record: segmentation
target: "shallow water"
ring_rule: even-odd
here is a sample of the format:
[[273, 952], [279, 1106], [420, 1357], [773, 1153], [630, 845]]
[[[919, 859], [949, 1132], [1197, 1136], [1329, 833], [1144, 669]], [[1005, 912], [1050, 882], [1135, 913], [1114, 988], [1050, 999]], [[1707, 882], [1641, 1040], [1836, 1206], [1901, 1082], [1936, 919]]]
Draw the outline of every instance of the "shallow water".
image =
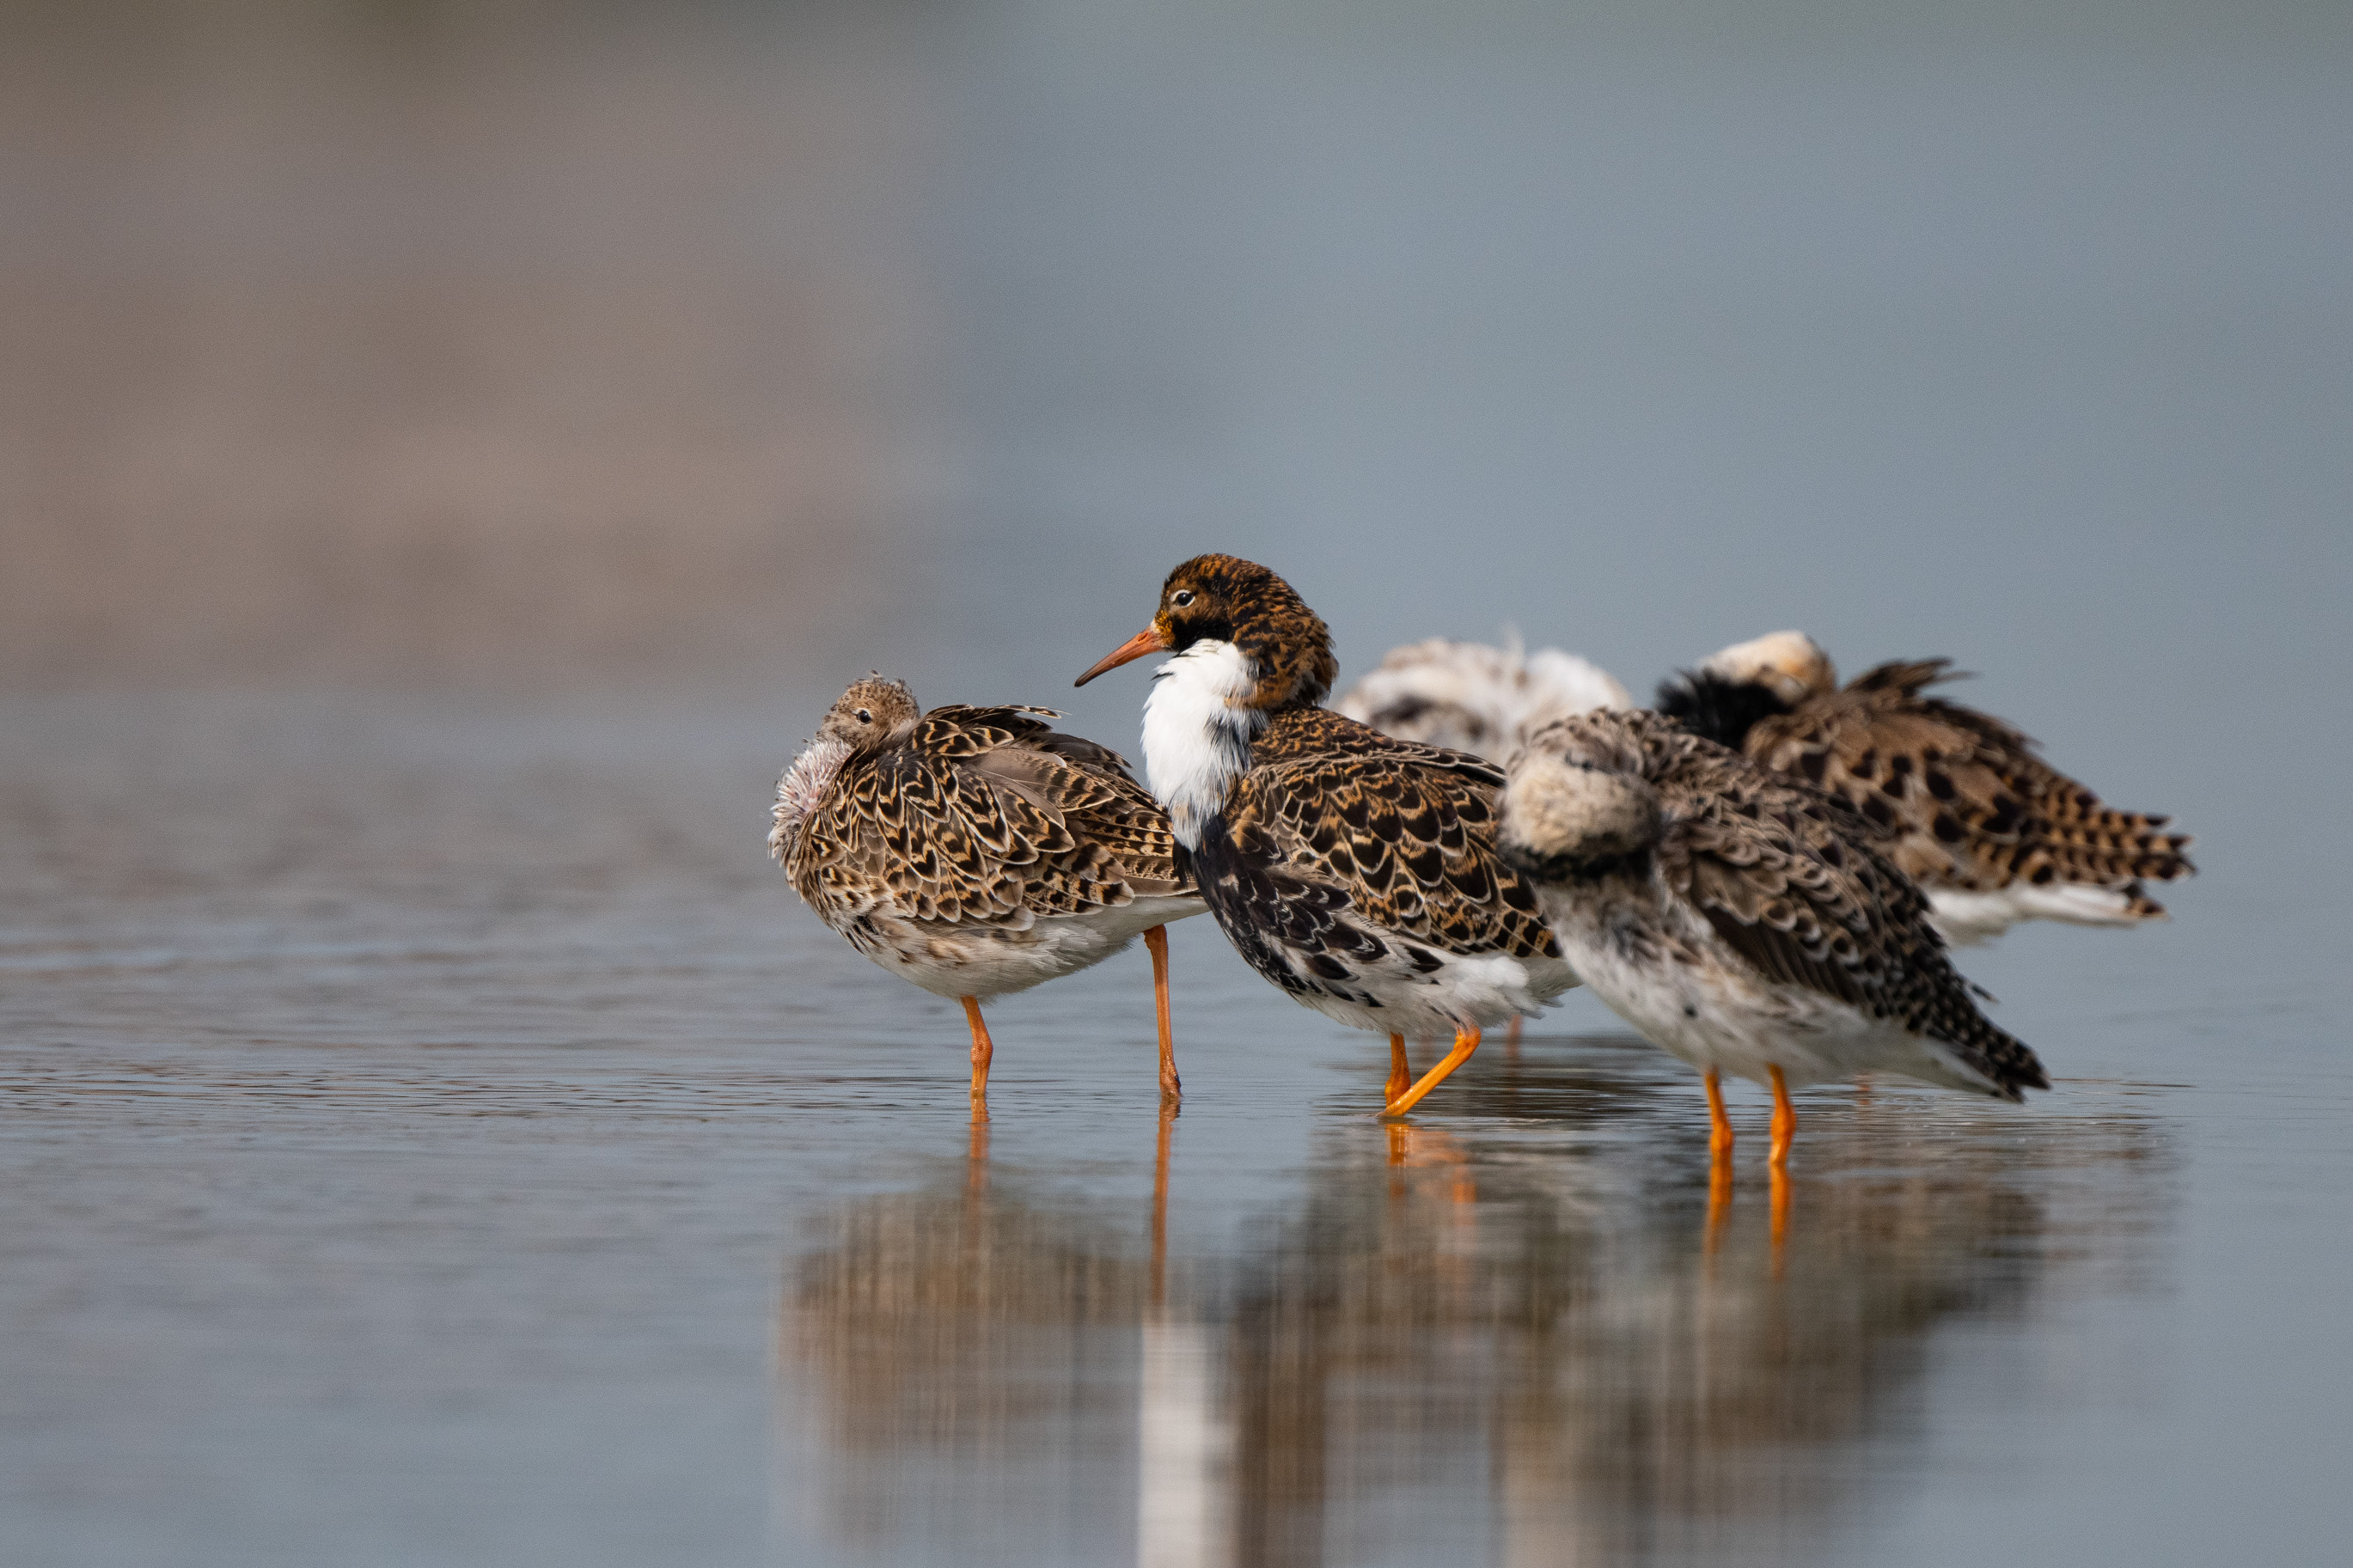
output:
[[1143, 952], [997, 1005], [992, 1121], [967, 1122], [957, 1016], [860, 962], [801, 910], [761, 852], [765, 790], [807, 701], [527, 710], [385, 700], [19, 699], [7, 704], [0, 979], [0, 1533], [22, 1563], [1424, 1563], [2319, 1560], [2336, 1529], [2352, 1384], [2337, 1327], [2348, 1289], [2345, 1001], [2316, 889], [2283, 908], [2224, 868], [2180, 893], [2175, 926], [2132, 935], [2030, 931], [1969, 961], [2060, 1080], [2022, 1111], [1894, 1086], [1810, 1092], [1781, 1237], [1762, 1172], [1763, 1097], [1743, 1090], [1737, 1191], [1712, 1218], [1697, 1084], [1577, 996], [1512, 1052], [1493, 1040], [1398, 1133], [1373, 1121], [1386, 1054], [1266, 989], [1199, 920], [1173, 931], [1184, 1112], [1159, 1118]]

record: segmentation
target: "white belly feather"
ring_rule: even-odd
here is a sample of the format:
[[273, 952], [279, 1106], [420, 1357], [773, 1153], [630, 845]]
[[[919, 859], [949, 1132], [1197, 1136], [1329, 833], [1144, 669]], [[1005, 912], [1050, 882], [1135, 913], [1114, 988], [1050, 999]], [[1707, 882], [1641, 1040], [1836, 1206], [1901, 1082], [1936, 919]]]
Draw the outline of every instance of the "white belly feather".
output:
[[2131, 899], [2119, 889], [2078, 883], [2053, 883], [2039, 886], [2021, 881], [2007, 888], [1987, 891], [1924, 888], [1931, 905], [1932, 920], [1952, 946], [1972, 946], [1999, 936], [2012, 923], [2038, 918], [2085, 925], [2130, 925], [2141, 923], [2148, 917], [2136, 912]]
[[[1488, 1029], [1520, 1016], [1535, 1016], [1579, 982], [1577, 974], [1564, 960], [1535, 955], [1522, 959], [1497, 953], [1461, 955], [1430, 947], [1440, 967], [1425, 973], [1397, 956], [1370, 965], [1350, 964], [1358, 971], [1353, 979], [1338, 983], [1310, 977], [1310, 989], [1293, 994], [1300, 1002], [1349, 1026], [1382, 1034], [1401, 1034], [1413, 1038], [1440, 1037], [1467, 1025]], [[1331, 994], [1335, 988], [1360, 991], [1378, 1005]]]
[[1778, 1066], [1790, 1088], [1847, 1079], [1866, 1071], [1892, 1072], [1971, 1092], [1997, 1093], [1993, 1084], [1945, 1047], [1809, 987], [1774, 983], [1725, 948], [1717, 935], [1683, 910], [1547, 888], [1544, 894], [1547, 916], [1573, 966], [1593, 993], [1651, 1042], [1695, 1067], [1768, 1084], [1770, 1068]]
[[1129, 904], [1077, 914], [1037, 917], [1024, 929], [905, 920], [878, 911], [835, 924], [858, 950], [883, 968], [937, 995], [986, 998], [1019, 991], [1088, 967], [1124, 949], [1145, 930], [1207, 910], [1198, 898], [1138, 898]]

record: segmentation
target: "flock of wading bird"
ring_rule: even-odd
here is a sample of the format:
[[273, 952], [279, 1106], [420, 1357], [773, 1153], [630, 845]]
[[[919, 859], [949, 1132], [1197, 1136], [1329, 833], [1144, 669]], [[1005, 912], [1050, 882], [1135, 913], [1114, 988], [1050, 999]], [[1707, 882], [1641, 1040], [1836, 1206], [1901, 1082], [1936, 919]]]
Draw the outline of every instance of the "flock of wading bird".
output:
[[[869, 959], [965, 1009], [975, 1114], [983, 1114], [992, 1047], [980, 1003], [1091, 966], [1143, 935], [1153, 958], [1163, 1101], [1176, 1098], [1164, 925], [1207, 910], [1250, 966], [1302, 1004], [1390, 1041], [1384, 1115], [1403, 1117], [1469, 1058], [1487, 1028], [1534, 1015], [1581, 983], [1649, 1039], [1704, 1074], [1717, 1173], [1726, 1173], [1734, 1137], [1718, 1086], [1726, 1071], [1772, 1089], [1771, 1168], [1778, 1177], [1796, 1126], [1789, 1089], [1881, 1071], [2013, 1102], [2050, 1083], [2033, 1050], [1988, 1019], [1946, 953], [2031, 918], [2125, 926], [2164, 916], [2142, 887], [2192, 872], [2165, 817], [2110, 809], [2005, 722], [1926, 693], [1948, 676], [1946, 659], [1883, 665], [1841, 688], [1827, 655], [1802, 633], [1782, 631], [1727, 648], [1660, 686], [1654, 710], [1633, 710], [1623, 687], [1581, 658], [1434, 640], [1398, 649], [1333, 708], [1324, 705], [1338, 672], [1326, 626], [1281, 577], [1252, 562], [1208, 553], [1174, 569], [1148, 626], [1078, 677], [1078, 685], [1147, 655], [1166, 654], [1143, 706], [1146, 789], [1114, 751], [1053, 729], [1050, 709], [950, 705], [922, 712], [905, 684], [873, 675], [850, 686], [780, 781], [770, 845], [803, 900]], [[1451, 1037], [1452, 1048], [1417, 1079], [1406, 1041]]]

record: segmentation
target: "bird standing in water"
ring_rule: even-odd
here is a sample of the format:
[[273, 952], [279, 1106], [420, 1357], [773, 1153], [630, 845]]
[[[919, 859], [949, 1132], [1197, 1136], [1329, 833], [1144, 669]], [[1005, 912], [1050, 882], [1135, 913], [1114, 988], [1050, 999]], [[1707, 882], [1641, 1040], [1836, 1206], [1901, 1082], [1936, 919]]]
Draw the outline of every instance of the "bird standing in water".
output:
[[1734, 1137], [1718, 1089], [1722, 1071], [1769, 1085], [1776, 1100], [1770, 1165], [1784, 1166], [1796, 1126], [1788, 1089], [1880, 1069], [2009, 1101], [2050, 1084], [2032, 1050], [1984, 1018], [1949, 962], [1915, 885], [1873, 848], [1876, 833], [1840, 800], [1692, 733], [1657, 714], [1637, 711], [1577, 715], [1536, 731], [1513, 765], [1502, 805], [1502, 854], [1540, 886], [1544, 905], [1568, 960], [1597, 995], [1651, 1041], [1704, 1072], [1716, 1164], [1728, 1161]]
[[[1152, 624], [1079, 678], [1079, 684], [1150, 653], [1174, 653], [1157, 670], [1143, 718], [1145, 770], [1212, 914], [1247, 962], [1299, 1002], [1350, 1026], [1390, 1037], [1392, 1068], [1385, 1097], [1388, 1114], [1404, 1114], [1472, 1055], [1485, 1026], [1536, 1011], [1577, 983], [1541, 915], [1534, 888], [1496, 855], [1493, 826], [1501, 769], [1469, 754], [1394, 739], [1319, 706], [1337, 672], [1325, 624], [1271, 570], [1228, 555], [1208, 554], [1183, 563], [1168, 575]], [[1403, 1039], [1451, 1033], [1453, 1050], [1417, 1081], [1410, 1076]]]
[[2142, 879], [2168, 881], [2192, 874], [2185, 836], [2163, 833], [2168, 817], [2116, 810], [2041, 758], [2035, 742], [2004, 721], [1924, 692], [1954, 678], [1945, 658], [1883, 664], [1840, 689], [1829, 656], [1804, 633], [1784, 630], [1727, 648], [1659, 688], [1657, 709], [1699, 734], [1841, 796], [1886, 835], [1881, 850], [1923, 889], [1938, 928], [1957, 946], [1989, 940], [2018, 921], [2039, 918], [2092, 925], [2130, 925], [2165, 918], [2165, 910], [2143, 892]]
[[849, 687], [780, 781], [769, 846], [803, 900], [863, 955], [924, 989], [962, 1003], [971, 1035], [971, 1100], [982, 1111], [993, 1048], [979, 1003], [1086, 968], [1145, 936], [1153, 962], [1163, 1100], [1179, 1096], [1169, 1014], [1165, 924], [1206, 908], [1178, 863], [1166, 816], [1112, 750], [1051, 729], [1050, 709], [944, 706], [923, 714], [906, 685], [874, 675]]

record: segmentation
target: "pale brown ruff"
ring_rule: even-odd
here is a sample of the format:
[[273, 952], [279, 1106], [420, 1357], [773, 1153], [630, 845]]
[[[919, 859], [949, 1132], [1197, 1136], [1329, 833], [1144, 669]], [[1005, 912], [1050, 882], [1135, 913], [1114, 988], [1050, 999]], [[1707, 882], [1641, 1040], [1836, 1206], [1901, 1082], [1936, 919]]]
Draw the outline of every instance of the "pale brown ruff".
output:
[[972, 1037], [972, 1094], [976, 1111], [984, 1105], [991, 1049], [979, 1003], [1098, 963], [1144, 934], [1152, 952], [1162, 1094], [1179, 1093], [1169, 1018], [1163, 925], [1205, 909], [1178, 859], [1166, 816], [1114, 752], [1050, 728], [1048, 709], [945, 707], [921, 713], [904, 685], [875, 677], [852, 684], [780, 783], [770, 846], [804, 900], [865, 956], [923, 988], [964, 1004]]

